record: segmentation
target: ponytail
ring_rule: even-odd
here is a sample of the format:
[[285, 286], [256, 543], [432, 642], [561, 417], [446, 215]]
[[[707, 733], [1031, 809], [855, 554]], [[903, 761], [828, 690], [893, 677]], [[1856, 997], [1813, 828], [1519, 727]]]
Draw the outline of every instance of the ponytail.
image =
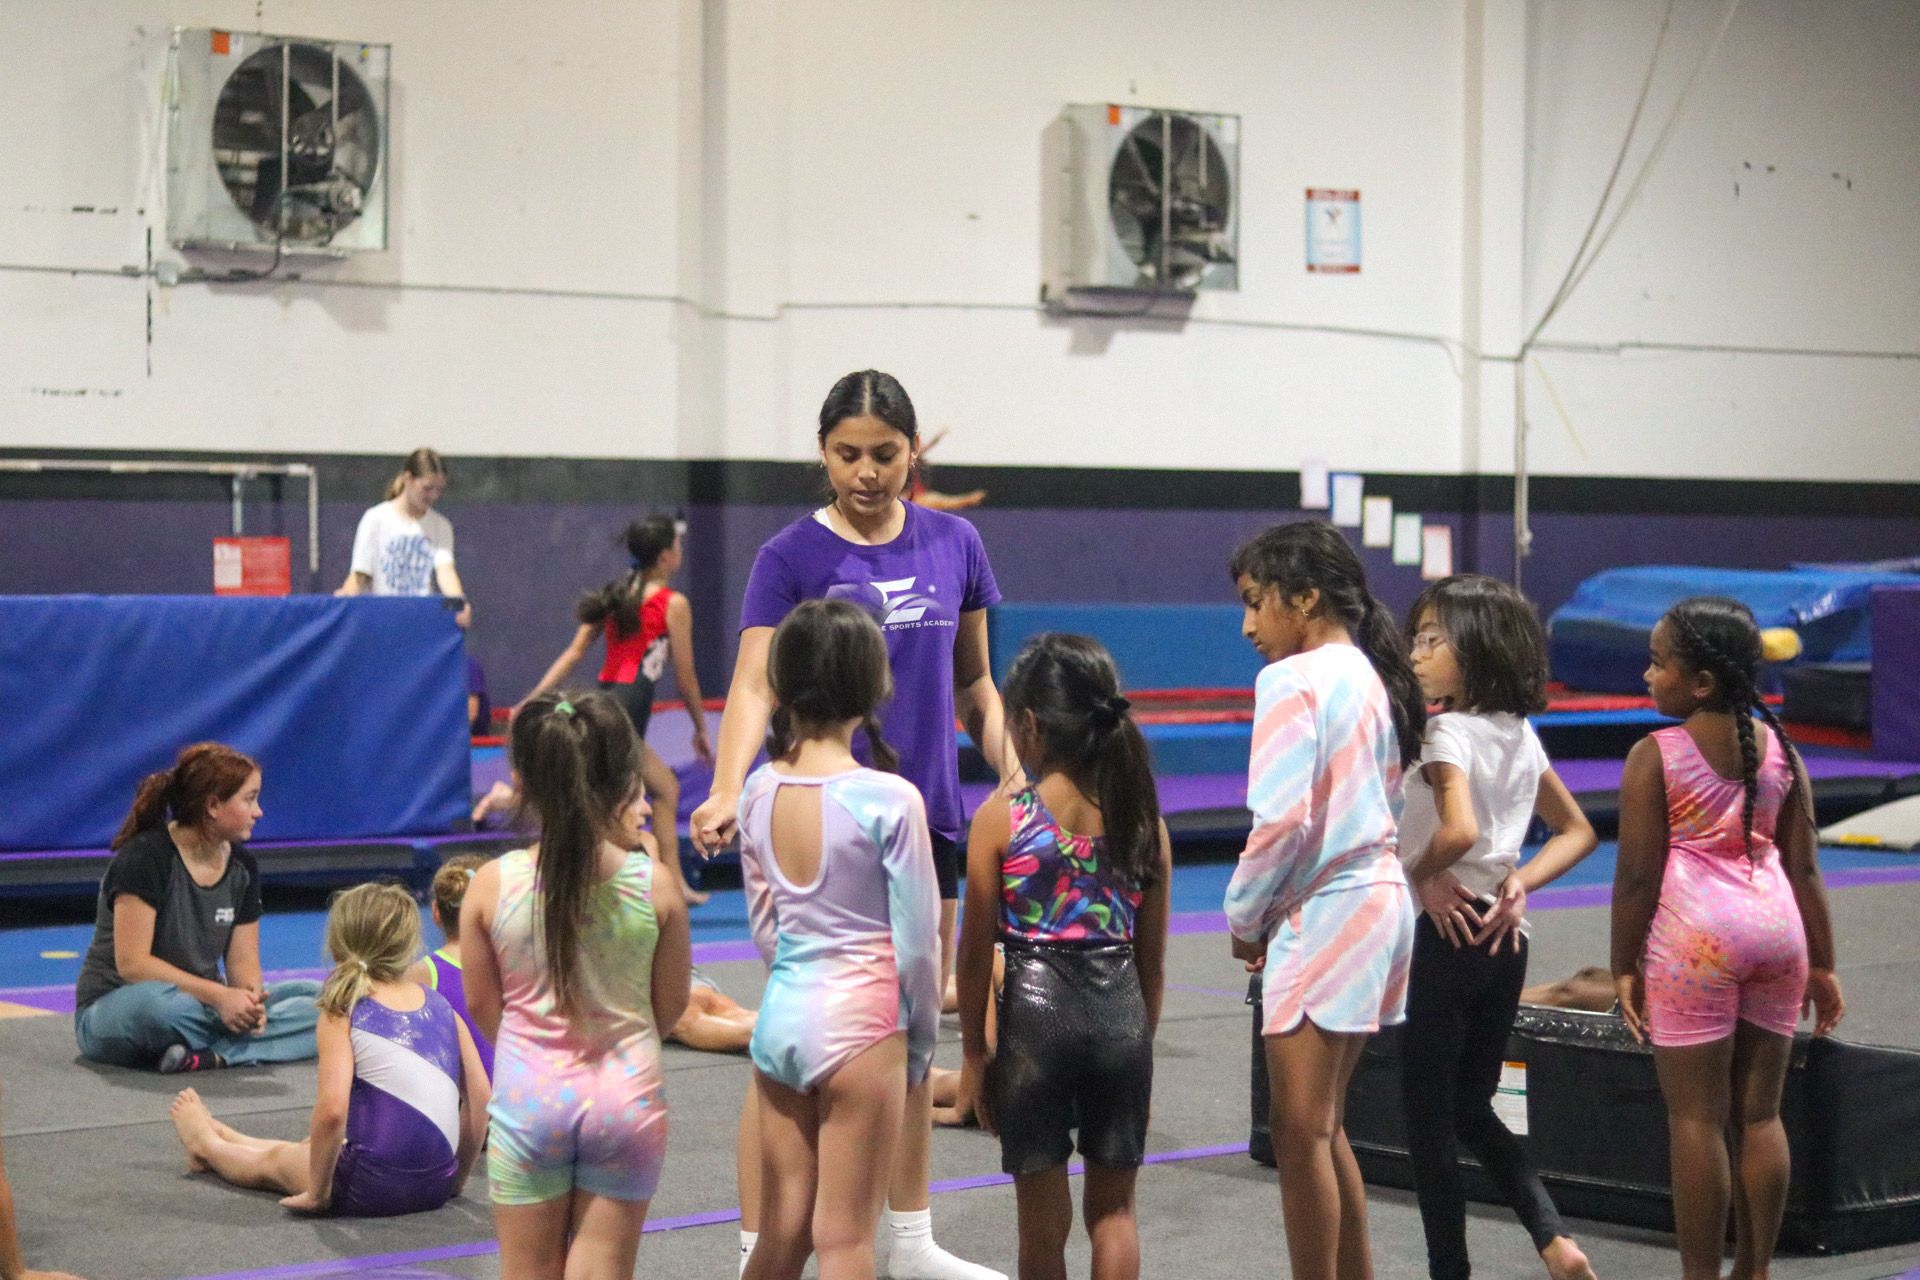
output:
[[325, 1013], [347, 1018], [355, 1005], [372, 991], [375, 982], [399, 982], [421, 950], [419, 911], [411, 896], [402, 886], [392, 883], [367, 883], [339, 892], [330, 903], [325, 945], [336, 966], [323, 983], [315, 1004]]
[[388, 484], [385, 498], [390, 501], [401, 496], [409, 478], [423, 478], [429, 476], [448, 476], [448, 469], [445, 460], [437, 451], [427, 447], [420, 447], [409, 454], [401, 469]]
[[260, 771], [258, 763], [242, 753], [219, 742], [202, 742], [183, 747], [172, 768], [148, 775], [139, 783], [131, 809], [109, 845], [115, 851], [142, 832], [164, 827], [170, 818], [187, 826], [200, 827], [206, 820], [208, 808], [232, 798]]
[[[1779, 738], [1793, 773], [1793, 785], [1798, 787], [1802, 769], [1798, 753], [1758, 691], [1758, 677], [1762, 654], [1761, 635], [1749, 608], [1741, 602], [1725, 597], [1694, 597], [1678, 602], [1666, 614], [1679, 656], [1696, 670], [1714, 675], [1717, 697], [1711, 709], [1732, 713], [1741, 761], [1743, 791], [1742, 826], [1747, 849], [1751, 853], [1753, 820], [1758, 788], [1759, 756], [1751, 713], [1756, 711]], [[1812, 819], [1810, 796], [1807, 810]]]
[[135, 836], [144, 831], [164, 826], [171, 809], [171, 795], [175, 779], [175, 770], [169, 769], [146, 775], [138, 785], [133, 803], [127, 816], [110, 842], [110, 849], [117, 850]]
[[1037, 731], [1039, 759], [1030, 762], [1036, 771], [1065, 773], [1100, 807], [1106, 855], [1113, 867], [1143, 890], [1158, 880], [1161, 815], [1147, 742], [1130, 714], [1131, 701], [1120, 693], [1117, 669], [1105, 647], [1089, 636], [1046, 632], [1031, 639], [1016, 656], [1003, 685], [1008, 718], [1031, 722]]
[[1410, 769], [1421, 756], [1426, 717], [1425, 699], [1411, 665], [1402, 633], [1388, 608], [1370, 593], [1365, 593], [1362, 615], [1354, 639], [1371, 663], [1388, 692], [1402, 769]]
[[539, 817], [536, 937], [559, 1010], [572, 1021], [589, 1015], [592, 1006], [579, 962], [579, 939], [586, 920], [587, 900], [595, 881], [600, 846], [620, 809], [639, 788], [639, 741], [624, 710], [607, 694], [595, 692], [575, 694], [547, 693], [529, 703], [514, 720], [511, 746], [513, 766], [521, 778], [525, 799]]
[[775, 701], [765, 745], [770, 759], [784, 759], [795, 750], [804, 732], [857, 719], [868, 739], [871, 760], [884, 771], [897, 772], [898, 755], [882, 736], [877, 710], [892, 694], [891, 672], [884, 639], [873, 617], [855, 604], [842, 600], [808, 600], [795, 607], [775, 630], [768, 651], [768, 682]]

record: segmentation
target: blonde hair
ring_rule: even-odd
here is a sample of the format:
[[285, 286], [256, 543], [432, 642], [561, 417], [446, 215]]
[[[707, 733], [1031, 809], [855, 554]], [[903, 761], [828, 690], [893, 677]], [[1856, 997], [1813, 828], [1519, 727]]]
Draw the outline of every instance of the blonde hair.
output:
[[419, 911], [411, 895], [399, 884], [367, 883], [342, 891], [333, 898], [327, 920], [326, 947], [336, 966], [324, 983], [316, 1002], [321, 1011], [338, 1016], [348, 1016], [356, 1003], [371, 992], [374, 981], [398, 982], [421, 951]]
[[488, 861], [480, 854], [464, 854], [449, 859], [437, 871], [432, 881], [430, 894], [437, 922], [450, 939], [457, 938], [459, 930], [459, 917], [464, 897], [472, 881], [475, 872]]
[[386, 494], [389, 501], [400, 496], [409, 478], [425, 478], [429, 476], [448, 476], [448, 470], [445, 460], [438, 452], [428, 447], [421, 447], [413, 451], [405, 461], [402, 468], [389, 483]]

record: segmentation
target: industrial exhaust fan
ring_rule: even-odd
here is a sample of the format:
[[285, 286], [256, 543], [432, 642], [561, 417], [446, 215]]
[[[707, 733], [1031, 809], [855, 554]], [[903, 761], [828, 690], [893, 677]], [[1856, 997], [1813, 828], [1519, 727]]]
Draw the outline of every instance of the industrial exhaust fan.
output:
[[389, 45], [181, 28], [173, 31], [169, 74], [168, 235], [176, 247], [330, 254], [387, 248]]
[[1238, 289], [1239, 116], [1100, 104], [1067, 106], [1046, 133], [1042, 301], [1065, 306], [1075, 291], [1092, 290], [1185, 295], [1200, 289]]

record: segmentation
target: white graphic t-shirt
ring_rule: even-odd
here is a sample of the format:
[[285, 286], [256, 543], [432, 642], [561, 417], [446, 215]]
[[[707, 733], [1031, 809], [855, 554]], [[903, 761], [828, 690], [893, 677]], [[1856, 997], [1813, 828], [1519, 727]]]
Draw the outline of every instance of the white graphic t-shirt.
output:
[[372, 595], [430, 596], [436, 593], [434, 568], [454, 563], [454, 536], [450, 522], [441, 514], [430, 509], [417, 521], [403, 512], [392, 502], [383, 502], [369, 509], [360, 520], [353, 547], [351, 569], [372, 579]]

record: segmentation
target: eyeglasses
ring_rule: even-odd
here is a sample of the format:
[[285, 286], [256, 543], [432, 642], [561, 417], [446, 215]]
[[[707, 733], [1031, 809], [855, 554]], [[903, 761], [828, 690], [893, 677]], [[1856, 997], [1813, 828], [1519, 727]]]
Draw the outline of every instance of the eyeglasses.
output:
[[1438, 631], [1421, 631], [1412, 638], [1410, 647], [1413, 654], [1418, 655], [1426, 654], [1448, 643], [1446, 636]]

